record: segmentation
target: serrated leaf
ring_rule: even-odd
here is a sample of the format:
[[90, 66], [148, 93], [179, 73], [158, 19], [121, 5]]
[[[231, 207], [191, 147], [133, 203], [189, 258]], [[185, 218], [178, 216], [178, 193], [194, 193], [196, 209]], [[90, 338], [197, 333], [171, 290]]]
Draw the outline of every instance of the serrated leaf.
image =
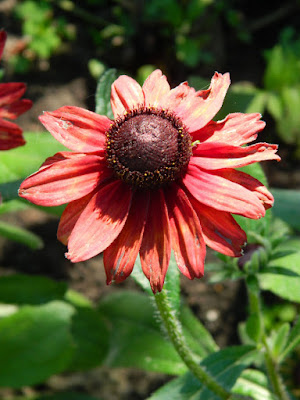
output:
[[1, 236], [19, 243], [21, 243], [34, 250], [41, 249], [44, 245], [43, 241], [41, 237], [31, 232], [26, 229], [1, 221], [0, 222], [0, 236]]
[[32, 276], [21, 274], [17, 274], [13, 275], [0, 277], [0, 302], [2, 303], [22, 305], [28, 304], [33, 305], [38, 305], [57, 300], [62, 300], [65, 294], [67, 287], [64, 282], [56, 282], [48, 278], [40, 276]]
[[16, 388], [26, 385], [30, 385], [42, 382], [53, 374], [58, 373], [65, 369], [71, 359], [73, 352], [73, 346], [70, 332], [71, 318], [74, 311], [73, 307], [63, 302], [56, 301], [40, 306], [25, 306], [21, 308], [15, 313], [0, 320], [0, 352], [1, 356], [0, 373], [0, 386], [9, 386]]
[[[210, 355], [203, 360], [200, 363], [210, 375], [214, 377], [225, 389], [230, 390], [234, 385], [244, 369], [250, 364], [257, 353], [254, 346], [236, 346], [224, 349]], [[168, 383], [153, 394], [148, 400], [166, 400], [170, 399], [175, 400], [220, 400], [220, 398], [209, 390], [189, 372], [184, 375]]]
[[97, 114], [104, 115], [111, 119], [114, 118], [110, 104], [111, 88], [112, 83], [117, 79], [118, 75], [116, 69], [108, 69], [101, 75], [98, 81], [95, 98], [96, 105], [95, 107], [95, 111]]

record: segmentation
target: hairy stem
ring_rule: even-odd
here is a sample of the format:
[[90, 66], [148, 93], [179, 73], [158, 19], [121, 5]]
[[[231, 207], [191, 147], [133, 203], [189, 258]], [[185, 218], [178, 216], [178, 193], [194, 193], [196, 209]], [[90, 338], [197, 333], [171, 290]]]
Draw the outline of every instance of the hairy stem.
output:
[[166, 291], [163, 289], [162, 291], [154, 296], [158, 310], [166, 328], [170, 339], [181, 358], [189, 369], [199, 380], [202, 383], [223, 400], [236, 399], [231, 393], [227, 391], [210, 375], [198, 364], [193, 355], [186, 342], [182, 332], [181, 325], [174, 312], [172, 309], [167, 297]]
[[264, 357], [265, 359], [265, 363], [269, 379], [271, 383], [274, 392], [279, 400], [291, 400], [286, 390], [281, 377], [279, 373], [277, 368], [277, 364], [272, 355], [272, 352], [267, 342], [266, 337], [261, 308], [260, 290], [258, 281], [256, 277], [252, 276], [250, 279], [246, 280], [246, 283], [248, 295], [250, 314], [257, 314], [260, 320], [261, 340], [265, 353]]

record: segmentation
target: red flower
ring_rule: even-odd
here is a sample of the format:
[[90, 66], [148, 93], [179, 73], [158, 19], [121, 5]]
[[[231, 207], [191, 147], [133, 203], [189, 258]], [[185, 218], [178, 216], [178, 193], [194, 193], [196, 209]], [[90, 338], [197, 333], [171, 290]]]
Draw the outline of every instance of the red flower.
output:
[[172, 248], [180, 271], [190, 279], [203, 277], [206, 245], [228, 256], [239, 256], [247, 236], [230, 214], [237, 214], [256, 219], [264, 216], [266, 209], [273, 205], [273, 196], [260, 182], [248, 175], [235, 169], [255, 162], [279, 158], [276, 145], [259, 143], [246, 147], [241, 146], [254, 140], [266, 124], [260, 120], [260, 114], [229, 114], [223, 121], [211, 121], [221, 107], [230, 82], [229, 74], [215, 73], [209, 89], [196, 92], [186, 82], [171, 90], [165, 76], [157, 69], [147, 79], [142, 87], [134, 80], [126, 76], [121, 76], [112, 84], [111, 103], [115, 120], [75, 107], [63, 107], [53, 112], [47, 112], [39, 118], [53, 136], [74, 152], [61, 152], [46, 160], [39, 171], [27, 178], [21, 185], [20, 196], [42, 206], [53, 206], [69, 202], [62, 216], [58, 230], [58, 239], [68, 245], [67, 258], [74, 262], [86, 260], [104, 251], [104, 262], [108, 285], [113, 281], [120, 282], [130, 275], [139, 252], [143, 271], [149, 280], [154, 293], [162, 289]]
[[[16, 124], [5, 119], [15, 120], [17, 117], [31, 108], [32, 104], [31, 100], [25, 99], [20, 99], [26, 91], [26, 85], [23, 83], [0, 83], [0, 150], [8, 150], [25, 144], [25, 141], [23, 137], [21, 128]], [[7, 36], [5, 30], [0, 30], [0, 60], [1, 58]]]

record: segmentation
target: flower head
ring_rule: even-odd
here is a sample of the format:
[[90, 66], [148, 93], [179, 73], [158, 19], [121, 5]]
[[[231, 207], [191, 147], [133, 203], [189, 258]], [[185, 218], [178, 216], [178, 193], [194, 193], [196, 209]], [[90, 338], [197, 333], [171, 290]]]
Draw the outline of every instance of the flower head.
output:
[[[5, 119], [15, 120], [20, 115], [30, 109], [32, 105], [31, 100], [25, 99], [21, 99], [26, 90], [26, 85], [23, 83], [9, 82], [11, 83], [0, 83], [0, 150], [8, 150], [25, 144], [25, 141], [23, 137], [21, 128], [16, 124]], [[5, 30], [0, 30], [0, 59], [1, 59], [7, 36]]]
[[236, 214], [255, 219], [262, 217], [273, 202], [272, 194], [257, 180], [245, 173], [235, 169], [255, 162], [279, 158], [276, 145], [258, 143], [245, 147], [241, 146], [254, 140], [266, 124], [260, 120], [260, 114], [229, 114], [224, 120], [216, 122], [212, 120], [221, 107], [230, 82], [229, 74], [215, 73], [207, 90], [196, 91], [185, 82], [171, 90], [165, 76], [157, 69], [146, 80], [142, 88], [135, 80], [127, 76], [120, 76], [112, 85], [111, 104], [115, 120], [75, 107], [63, 107], [53, 112], [47, 112], [39, 119], [56, 139], [73, 151], [61, 152], [46, 160], [39, 171], [27, 178], [20, 187], [20, 195], [33, 203], [45, 206], [52, 206], [69, 203], [63, 212], [58, 229], [58, 239], [68, 245], [67, 258], [74, 262], [84, 261], [104, 251], [104, 263], [108, 284], [113, 281], [120, 282], [130, 275], [139, 253], [143, 272], [149, 280], [154, 293], [162, 289], [172, 249], [181, 272], [190, 279], [203, 277], [206, 245], [228, 256], [240, 256], [242, 247], [246, 241], [246, 235], [231, 214]]

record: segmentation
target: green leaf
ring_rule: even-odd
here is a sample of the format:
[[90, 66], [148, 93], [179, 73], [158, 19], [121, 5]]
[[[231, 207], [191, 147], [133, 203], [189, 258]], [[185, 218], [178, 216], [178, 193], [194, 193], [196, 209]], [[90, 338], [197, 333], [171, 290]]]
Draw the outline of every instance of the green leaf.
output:
[[63, 302], [58, 301], [39, 306], [25, 306], [15, 313], [0, 320], [0, 352], [1, 356], [0, 373], [0, 386], [9, 386], [16, 388], [26, 385], [30, 385], [42, 382], [53, 374], [58, 373], [65, 369], [68, 364], [73, 353], [73, 346], [70, 331], [71, 318], [74, 311], [73, 307]]
[[35, 133], [25, 132], [24, 134], [26, 142], [26, 145], [12, 150], [0, 152], [0, 183], [5, 183], [22, 179], [39, 169], [39, 168], [46, 158], [53, 155], [58, 152], [66, 150], [66, 148], [53, 138], [51, 134], [47, 132]]
[[279, 95], [275, 93], [269, 92], [268, 91], [267, 98], [267, 103], [266, 107], [268, 111], [272, 116], [275, 120], [279, 120], [283, 115], [283, 105]]
[[65, 294], [64, 299], [68, 302], [69, 302], [76, 307], [89, 307], [89, 309], [92, 305], [92, 302], [86, 297], [80, 293], [69, 288]]
[[101, 364], [107, 354], [108, 348], [108, 329], [102, 316], [92, 308], [84, 307], [79, 307], [73, 316], [72, 321], [72, 327], [71, 331], [75, 345], [75, 349], [73, 357], [69, 366], [68, 365], [68, 370], [86, 370]]
[[271, 350], [274, 359], [278, 359], [285, 346], [286, 345], [289, 334], [290, 327], [289, 323], [283, 323], [275, 332], [273, 329], [272, 333]]
[[108, 69], [100, 76], [97, 87], [96, 91], [95, 100], [96, 103], [95, 112], [101, 115], [104, 115], [111, 119], [114, 118], [110, 104], [111, 88], [112, 83], [117, 79], [118, 75], [116, 69]]
[[[178, 313], [180, 304], [180, 275], [173, 252], [172, 252], [167, 273], [165, 278], [164, 289], [166, 289], [168, 299], [172, 307], [172, 309]], [[138, 256], [133, 270], [131, 276], [149, 295], [153, 295], [149, 281], [144, 274], [142, 270], [140, 258]]]
[[[0, 205], [0, 215], [5, 213], [14, 212], [20, 211], [25, 209], [29, 207], [29, 205], [30, 204], [26, 203], [20, 199], [16, 200], [14, 200], [8, 201], [4, 203], [2, 202]], [[0, 184], [0, 194], [2, 194], [1, 189], [2, 186], [4, 186]], [[3, 200], [3, 195], [2, 198]]]
[[102, 300], [99, 305], [99, 311], [105, 318], [110, 329], [109, 335], [110, 341], [108, 355], [105, 362], [109, 367], [134, 367], [152, 371], [161, 372], [172, 374], [181, 374], [186, 372], [186, 367], [167, 338], [161, 331], [161, 323], [155, 315], [156, 311], [153, 298], [143, 294], [133, 292], [124, 291], [111, 294]]
[[166, 291], [168, 300], [173, 310], [177, 313], [179, 312], [180, 302], [180, 274], [173, 252], [172, 252], [167, 273], [165, 279], [164, 288]]
[[193, 348], [193, 346], [188, 338], [189, 335], [194, 339], [195, 343], [195, 347], [197, 346], [199, 351], [200, 347], [201, 348], [205, 349], [206, 355], [207, 355], [216, 351], [219, 349], [218, 346], [209, 332], [200, 321], [200, 320], [196, 318], [188, 306], [182, 305], [180, 313], [180, 320], [182, 324], [185, 336], [190, 347]]
[[300, 206], [299, 208], [300, 200], [300, 190], [280, 189], [272, 189], [271, 191], [274, 196], [275, 200], [273, 211], [274, 215], [282, 219], [294, 228], [300, 231]]
[[257, 112], [262, 113], [265, 107], [266, 97], [266, 93], [263, 91], [258, 89], [249, 82], [240, 82], [232, 85], [231, 86], [227, 94], [223, 105], [221, 109], [218, 113], [216, 117], [217, 120], [220, 120], [226, 117], [229, 113], [238, 112], [244, 112], [248, 113], [253, 112]]
[[0, 221], [0, 236], [2, 236], [10, 240], [12, 240], [25, 245], [34, 250], [41, 249], [44, 245], [42, 238], [35, 234], [25, 229], [2, 221]]
[[134, 267], [134, 268], [130, 276], [134, 279], [137, 284], [147, 293], [151, 296], [153, 295], [153, 292], [152, 292], [149, 280], [147, 279], [142, 270], [141, 264], [140, 257], [137, 257]]
[[259, 275], [258, 275], [260, 283], [261, 288], [265, 290], [270, 290], [275, 294], [287, 300], [296, 302], [300, 302], [300, 292], [299, 288], [300, 282], [300, 253], [299, 251], [280, 258], [278, 258], [270, 262], [267, 268], [263, 269]]
[[282, 352], [279, 357], [279, 362], [281, 362], [297, 347], [300, 343], [300, 318], [299, 316], [297, 321], [291, 330], [284, 349]]
[[[252, 362], [256, 354], [255, 347], [251, 346], [236, 346], [234, 347], [229, 347], [212, 354], [207, 357], [200, 363], [210, 375], [214, 377], [225, 389], [230, 390], [234, 385], [244, 369]], [[148, 400], [166, 400], [170, 399], [175, 400], [219, 400], [220, 398], [209, 390], [189, 372], [184, 375], [166, 384], [152, 395]]]
[[20, 274], [15, 275], [5, 276], [0, 277], [0, 302], [2, 303], [22, 305], [28, 304], [35, 305], [43, 304], [55, 300], [63, 300], [67, 286], [64, 282], [56, 282], [48, 278], [40, 276], [32, 276]]
[[257, 370], [252, 370], [248, 369], [243, 371], [241, 375], [238, 379], [231, 392], [241, 395], [248, 396], [254, 400], [275, 400], [278, 398], [269, 391], [269, 384], [268, 379], [265, 374]]
[[[3, 201], [8, 201], [16, 199], [18, 199], [18, 190], [23, 180], [21, 178], [20, 180], [14, 181], [9, 182], [0, 184], [0, 190], [1, 196]], [[2, 209], [2, 205], [1, 203], [1, 207]], [[0, 167], [1, 169], [1, 164]]]
[[[254, 232], [259, 235], [266, 236], [270, 227], [271, 217], [271, 212], [267, 210], [265, 217], [257, 220], [246, 218], [239, 216], [234, 216], [239, 224], [246, 232], [248, 235], [250, 232]], [[263, 185], [267, 186], [267, 180], [263, 170], [259, 163], [255, 163], [244, 167], [239, 169], [242, 171], [250, 175], [260, 181]]]

